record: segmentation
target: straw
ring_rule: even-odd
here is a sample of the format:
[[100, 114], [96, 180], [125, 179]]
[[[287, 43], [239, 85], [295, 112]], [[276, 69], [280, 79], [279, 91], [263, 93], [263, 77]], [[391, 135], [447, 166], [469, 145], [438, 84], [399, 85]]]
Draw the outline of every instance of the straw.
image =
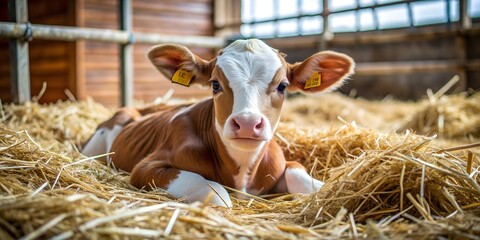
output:
[[[476, 145], [467, 145], [480, 141], [473, 132], [455, 138], [455, 144], [460, 138], [469, 140], [460, 144], [437, 145], [438, 139], [406, 132], [395, 132], [384, 124], [375, 127], [376, 120], [366, 129], [362, 118], [354, 119], [358, 124], [353, 124], [348, 115], [337, 122], [326, 127], [299, 127], [301, 123], [280, 123], [274, 139], [282, 148], [287, 160], [301, 162], [316, 179], [325, 179], [325, 185], [315, 194], [270, 194], [263, 196], [245, 195], [242, 200], [236, 197], [237, 192], [231, 189], [232, 209], [196, 203], [187, 204], [163, 191], [146, 191], [137, 189], [129, 184], [129, 174], [113, 169], [99, 161], [81, 156], [76, 145], [88, 139], [98, 123], [108, 118], [114, 112], [89, 99], [73, 102], [59, 102], [48, 105], [29, 103], [22, 105], [4, 105], [5, 120], [0, 125], [0, 237], [16, 239], [59, 239], [78, 238], [98, 239], [151, 238], [226, 239], [250, 238], [259, 239], [285, 239], [308, 238], [324, 239], [341, 238], [440, 238], [446, 236], [454, 238], [475, 238], [480, 235], [480, 187], [479, 164]], [[426, 105], [422, 103], [392, 103], [406, 108], [410, 105], [416, 105], [391, 122], [404, 123]], [[364, 100], [352, 100], [333, 95], [336, 100], [341, 99], [374, 112], [383, 106], [381, 102], [368, 102]], [[448, 96], [442, 95], [436, 104], [455, 99], [450, 105], [462, 104], [477, 96]], [[446, 111], [444, 115], [444, 138], [449, 139], [450, 118]], [[461, 113], [467, 125], [479, 113], [469, 110]], [[385, 116], [383, 121], [390, 121], [394, 116]], [[319, 102], [313, 96], [312, 101]]]

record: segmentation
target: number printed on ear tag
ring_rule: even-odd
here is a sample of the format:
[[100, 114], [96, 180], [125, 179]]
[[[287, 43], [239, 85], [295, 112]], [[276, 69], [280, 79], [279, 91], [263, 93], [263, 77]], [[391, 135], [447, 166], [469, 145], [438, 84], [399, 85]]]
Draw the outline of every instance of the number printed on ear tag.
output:
[[305, 84], [304, 89], [307, 89], [320, 86], [321, 84], [321, 74], [317, 72], [314, 72], [307, 80]]
[[189, 71], [182, 69], [178, 69], [174, 74], [171, 80], [172, 80], [172, 82], [180, 84], [186, 86], [190, 86], [190, 82], [193, 76], [193, 74]]

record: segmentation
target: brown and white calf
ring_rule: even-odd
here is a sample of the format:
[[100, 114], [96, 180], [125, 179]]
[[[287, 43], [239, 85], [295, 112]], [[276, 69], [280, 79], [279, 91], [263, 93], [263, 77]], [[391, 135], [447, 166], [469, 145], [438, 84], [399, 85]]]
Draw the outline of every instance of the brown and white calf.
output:
[[131, 173], [131, 184], [136, 187], [149, 189], [160, 188], [164, 189], [175, 197], [185, 198], [190, 202], [204, 200], [213, 189], [216, 193], [210, 203], [231, 206], [231, 200], [223, 185], [252, 194], [279, 192], [298, 193], [311, 193], [318, 190], [324, 183], [311, 177], [299, 162], [286, 161], [280, 146], [272, 139], [279, 122], [286, 89], [313, 93], [332, 89], [341, 85], [345, 78], [353, 73], [354, 63], [351, 58], [343, 54], [327, 51], [314, 54], [303, 62], [292, 65], [286, 62], [283, 55], [260, 40], [237, 40], [221, 51], [215, 59], [207, 61], [195, 55], [185, 47], [176, 45], [160, 45], [152, 48], [148, 54], [150, 60], [160, 72], [170, 79], [178, 80], [179, 75], [184, 84], [198, 84], [211, 87], [213, 97], [197, 103], [173, 106], [159, 106], [143, 109], [121, 109], [109, 120], [101, 124], [82, 151], [86, 156], [93, 156], [108, 152], [115, 152], [110, 159], [116, 167]]

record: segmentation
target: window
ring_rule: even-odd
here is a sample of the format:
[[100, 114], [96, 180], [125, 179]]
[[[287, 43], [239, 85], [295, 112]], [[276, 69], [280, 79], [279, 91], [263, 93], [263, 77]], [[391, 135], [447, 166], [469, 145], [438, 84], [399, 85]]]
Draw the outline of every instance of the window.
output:
[[[410, 27], [459, 21], [459, 0], [419, 0], [410, 2], [399, 0], [286, 0], [242, 0], [242, 18], [241, 32], [244, 37], [279, 37], [318, 34], [323, 32], [324, 22], [322, 14], [323, 8], [323, 1], [327, 1], [330, 12], [328, 16], [328, 27], [331, 32], [339, 32], [372, 31], [372, 30]], [[468, 0], [468, 13], [473, 18], [480, 18], [480, 0]]]
[[316, 34], [321, 33], [322, 29], [323, 21], [320, 15], [322, 11], [322, 0], [242, 0], [242, 22], [241, 33], [246, 37], [256, 36], [257, 37], [292, 36], [307, 34]]

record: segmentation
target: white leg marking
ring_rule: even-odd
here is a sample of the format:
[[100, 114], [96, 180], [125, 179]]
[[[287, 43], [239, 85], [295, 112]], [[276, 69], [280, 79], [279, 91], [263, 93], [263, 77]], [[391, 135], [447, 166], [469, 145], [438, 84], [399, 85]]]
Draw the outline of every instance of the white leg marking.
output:
[[123, 126], [117, 125], [115, 125], [112, 129], [108, 131], [106, 138], [106, 152], [110, 152], [111, 148], [112, 145], [114, 141], [118, 135], [123, 129]]
[[[178, 177], [171, 182], [166, 190], [169, 193], [178, 198], [185, 198], [188, 202], [203, 201], [208, 196], [210, 192], [214, 193], [214, 196], [210, 202], [212, 204], [222, 206], [232, 207], [232, 203], [227, 191], [224, 187], [219, 184], [219, 183], [207, 180], [205, 178], [198, 174], [186, 171], [180, 171]], [[216, 193], [211, 189], [213, 188], [216, 192]]]
[[[113, 143], [115, 139], [122, 130], [124, 126], [116, 125], [111, 129], [105, 128], [101, 128], [96, 131], [93, 136], [90, 140], [84, 147], [82, 151], [83, 155], [91, 157], [91, 156], [95, 156], [109, 152]], [[106, 157], [109, 161], [110, 156]]]
[[90, 139], [88, 143], [86, 144], [82, 150], [82, 154], [88, 157], [99, 155], [105, 153], [106, 147], [106, 138], [108, 129], [104, 128], [103, 128], [96, 130], [96, 131]]
[[289, 193], [313, 193], [319, 190], [324, 184], [324, 183], [311, 177], [305, 170], [298, 168], [287, 168], [285, 172], [285, 177], [287, 188]]

